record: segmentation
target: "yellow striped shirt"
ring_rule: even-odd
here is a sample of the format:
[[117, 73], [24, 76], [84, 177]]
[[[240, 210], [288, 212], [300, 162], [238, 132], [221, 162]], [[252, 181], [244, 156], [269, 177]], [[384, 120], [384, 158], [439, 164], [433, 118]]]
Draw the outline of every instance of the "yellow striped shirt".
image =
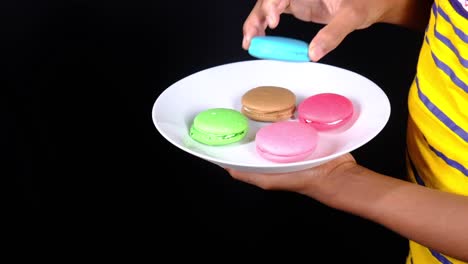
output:
[[[420, 53], [416, 76], [409, 93], [408, 102], [409, 112], [407, 140], [407, 163], [409, 178], [415, 183], [432, 188], [468, 196], [468, 0], [435, 0], [432, 9], [430, 20], [426, 30], [425, 39]], [[441, 264], [453, 263], [458, 264], [463, 262], [412, 241], [410, 241], [410, 251], [406, 264]]]

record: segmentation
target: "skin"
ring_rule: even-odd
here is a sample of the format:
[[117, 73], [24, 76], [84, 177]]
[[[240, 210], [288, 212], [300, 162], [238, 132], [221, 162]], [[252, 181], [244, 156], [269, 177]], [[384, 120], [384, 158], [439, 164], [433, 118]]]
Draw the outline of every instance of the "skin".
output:
[[338, 46], [346, 36], [354, 30], [366, 28], [375, 23], [388, 23], [402, 26], [414, 29], [423, 29], [426, 25], [429, 14], [429, 7], [432, 2], [427, 0], [382, 0], [378, 1], [360, 0], [258, 0], [243, 25], [243, 37], [242, 47], [247, 50], [250, 44], [252, 37], [260, 35], [265, 35], [265, 29], [268, 27], [272, 29], [276, 28], [280, 21], [281, 14], [290, 14], [301, 20], [323, 24], [327, 25], [319, 31], [309, 44], [309, 56], [312, 61], [317, 61]]
[[[403, 236], [454, 258], [468, 262], [468, 197], [425, 187], [372, 171], [356, 163], [352, 155], [348, 153], [325, 164], [302, 171], [279, 174], [263, 174], [244, 172], [226, 169], [233, 178], [257, 186], [266, 190], [278, 190], [296, 192], [317, 200], [331, 207], [360, 216], [380, 224], [398, 233]], [[379, 1], [365, 0], [336, 0], [322, 1], [308, 0], [300, 1], [263, 0], [257, 2], [244, 24], [244, 36], [243, 47], [247, 49], [253, 36], [265, 34], [266, 27], [275, 28], [278, 24], [282, 13], [289, 13], [302, 20], [328, 24], [311, 41], [309, 50], [311, 59], [318, 60], [337, 46], [345, 36], [354, 30], [367, 27], [375, 23], [381, 22], [422, 29], [427, 21], [431, 2], [411, 0], [383, 0]]]

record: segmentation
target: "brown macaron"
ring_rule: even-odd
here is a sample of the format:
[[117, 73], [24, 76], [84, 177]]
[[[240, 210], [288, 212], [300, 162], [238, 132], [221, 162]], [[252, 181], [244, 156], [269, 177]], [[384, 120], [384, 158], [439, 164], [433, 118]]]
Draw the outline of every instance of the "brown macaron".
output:
[[284, 87], [272, 86], [258, 86], [246, 92], [242, 97], [242, 107], [241, 111], [244, 115], [253, 120], [265, 122], [273, 122], [286, 120], [293, 116], [296, 106], [296, 95], [290, 90]]

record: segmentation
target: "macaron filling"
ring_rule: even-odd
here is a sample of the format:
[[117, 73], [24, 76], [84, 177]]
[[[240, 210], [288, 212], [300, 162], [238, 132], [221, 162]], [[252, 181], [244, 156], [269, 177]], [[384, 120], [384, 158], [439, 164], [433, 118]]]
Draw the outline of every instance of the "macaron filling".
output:
[[197, 141], [207, 145], [225, 145], [239, 141], [246, 135], [249, 128], [248, 123], [248, 119], [237, 110], [225, 108], [210, 108], [212, 109], [207, 109], [201, 112], [196, 115], [189, 130], [190, 137]]
[[296, 106], [296, 95], [290, 90], [286, 88], [277, 86], [259, 86], [249, 90], [243, 94], [241, 101], [242, 105], [242, 109], [241, 112], [251, 119], [258, 121], [270, 122], [286, 120], [292, 116], [293, 116]]
[[334, 121], [327, 122], [325, 121], [317, 121], [301, 117], [300, 116], [300, 121], [316, 126], [316, 128], [321, 129], [332, 128], [335, 126], [339, 125], [340, 123], [344, 123], [348, 121], [351, 117], [352, 116], [350, 113], [350, 115], [344, 118], [345, 119], [341, 119]]
[[230, 141], [234, 142], [241, 138], [245, 136], [246, 132], [245, 130], [243, 131], [238, 132], [229, 134], [216, 134], [204, 131], [198, 129], [194, 126], [192, 126], [190, 130], [190, 135], [191, 137], [203, 142], [222, 142], [226, 143]]
[[256, 150], [259, 155], [271, 161], [278, 162], [294, 162], [303, 160], [313, 153], [317, 146], [319, 137], [315, 128], [304, 123], [293, 121], [282, 121], [270, 124], [260, 128], [256, 135], [255, 141], [256, 143]]
[[302, 101], [298, 106], [298, 117], [300, 122], [309, 124], [320, 130], [334, 129], [344, 124], [351, 119], [354, 113], [354, 107], [352, 102], [346, 97], [340, 94], [328, 93], [321, 93], [309, 97]]
[[282, 110], [266, 112], [265, 111], [261, 111], [243, 106], [242, 111], [243, 109], [243, 112], [257, 116], [275, 116], [282, 115], [286, 114], [291, 115], [293, 114], [295, 110], [295, 106]]
[[265, 158], [272, 161], [277, 162], [290, 162], [299, 160], [303, 160], [309, 156], [314, 151], [315, 147], [307, 151], [302, 153], [298, 153], [294, 155], [284, 155], [271, 153], [263, 149], [259, 146], [257, 144], [256, 148], [258, 153]]

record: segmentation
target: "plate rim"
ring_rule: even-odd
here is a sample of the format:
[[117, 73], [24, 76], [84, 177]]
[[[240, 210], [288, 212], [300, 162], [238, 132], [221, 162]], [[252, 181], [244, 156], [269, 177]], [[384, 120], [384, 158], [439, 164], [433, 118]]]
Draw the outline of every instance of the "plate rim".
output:
[[[387, 125], [390, 118], [392, 109], [390, 101], [387, 95], [379, 85], [367, 77], [354, 71], [329, 64], [318, 62], [288, 62], [266, 59], [254, 59], [250, 60], [242, 60], [214, 66], [210, 67], [191, 73], [167, 86], [157, 97], [154, 101], [151, 112], [153, 124], [159, 134], [163, 136], [169, 143], [183, 151], [202, 159], [218, 164], [226, 164], [227, 166], [244, 167], [263, 169], [269, 168], [273, 169], [277, 169], [293, 167], [302, 167], [306, 165], [310, 165], [310, 167], [314, 167], [314, 164], [320, 165], [321, 164], [353, 151], [363, 146], [368, 143], [380, 133]], [[345, 149], [332, 154], [310, 160], [306, 160], [284, 163], [278, 163], [258, 164], [254, 165], [250, 163], [238, 162], [231, 162], [221, 159], [199, 152], [197, 152], [189, 148], [185, 148], [176, 142], [161, 128], [160, 123], [156, 118], [158, 106], [165, 95], [173, 87], [194, 75], [198, 74], [218, 68], [231, 67], [237, 64], [244, 64], [246, 63], [262, 63], [309, 64], [314, 64], [340, 71], [345, 71], [361, 78], [373, 84], [383, 96], [385, 100], [386, 112], [385, 120], [383, 120], [380, 126], [364, 140], [353, 146], [351, 150]]]

